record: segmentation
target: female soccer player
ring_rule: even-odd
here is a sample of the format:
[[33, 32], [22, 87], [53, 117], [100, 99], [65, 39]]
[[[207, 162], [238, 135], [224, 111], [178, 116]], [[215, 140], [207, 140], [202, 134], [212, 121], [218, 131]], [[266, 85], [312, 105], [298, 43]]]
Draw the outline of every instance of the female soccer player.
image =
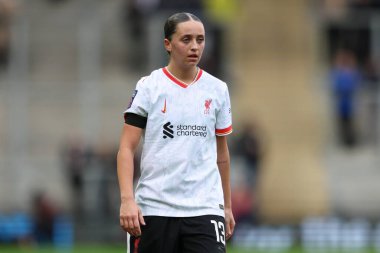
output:
[[[230, 101], [227, 85], [198, 67], [205, 45], [205, 29], [199, 18], [189, 13], [177, 13], [168, 18], [164, 27], [164, 46], [169, 55], [169, 62], [166, 67], [153, 71], [149, 76], [139, 79], [128, 108], [124, 114], [125, 122], [121, 137], [117, 161], [118, 178], [121, 196], [120, 225], [127, 232], [130, 252], [147, 253], [213, 253], [226, 252], [225, 243], [232, 235], [235, 223], [231, 208], [230, 177], [230, 160], [226, 136], [232, 132]], [[134, 194], [133, 189], [134, 153], [144, 131], [144, 137], [141, 164], [141, 174]]]

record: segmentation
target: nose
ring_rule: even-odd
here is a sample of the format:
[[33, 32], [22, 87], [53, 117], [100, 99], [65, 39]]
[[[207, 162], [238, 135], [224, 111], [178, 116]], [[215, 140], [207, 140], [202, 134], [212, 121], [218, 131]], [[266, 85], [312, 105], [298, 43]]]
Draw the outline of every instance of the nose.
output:
[[196, 39], [192, 40], [191, 46], [191, 50], [194, 51], [198, 50], [199, 45], [198, 44], [196, 40], [194, 40]]

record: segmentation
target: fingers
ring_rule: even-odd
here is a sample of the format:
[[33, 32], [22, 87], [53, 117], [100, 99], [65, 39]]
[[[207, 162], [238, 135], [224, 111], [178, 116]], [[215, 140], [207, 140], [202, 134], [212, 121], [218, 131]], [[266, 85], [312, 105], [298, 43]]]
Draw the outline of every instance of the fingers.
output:
[[120, 225], [122, 228], [124, 230], [128, 232], [129, 227], [128, 223], [127, 218], [121, 215], [120, 216]]
[[227, 240], [231, 238], [233, 234], [235, 225], [235, 222], [233, 218], [229, 218], [227, 219], [226, 220], [226, 238]]
[[140, 224], [145, 225], [145, 223], [144, 219], [140, 210], [139, 210], [137, 215], [120, 215], [120, 225], [123, 229], [125, 231], [132, 235], [137, 237], [141, 235], [141, 231]]
[[134, 229], [135, 228], [133, 220], [133, 217], [127, 217], [127, 221], [128, 225], [127, 228], [130, 229]]
[[139, 210], [139, 214], [138, 215], [139, 221], [142, 225], [146, 225], [145, 222], [145, 221], [142, 214], [141, 210]]
[[137, 237], [141, 235], [141, 231], [137, 216], [138, 215], [134, 215], [136, 216], [128, 217], [128, 226], [125, 230], [132, 235]]
[[125, 226], [124, 220], [121, 216], [120, 218], [120, 225], [124, 230], [125, 228], [124, 229]]
[[226, 238], [227, 240], [231, 238], [232, 234], [231, 229], [227, 223], [226, 230]]
[[134, 236], [140, 236], [141, 234], [140, 224], [139, 223], [138, 216], [133, 216], [132, 220], [133, 226]]

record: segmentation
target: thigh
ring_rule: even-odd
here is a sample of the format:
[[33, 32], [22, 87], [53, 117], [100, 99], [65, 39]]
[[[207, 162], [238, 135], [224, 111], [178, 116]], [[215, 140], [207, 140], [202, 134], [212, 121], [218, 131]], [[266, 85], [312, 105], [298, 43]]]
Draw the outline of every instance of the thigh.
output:
[[142, 235], [139, 237], [130, 236], [128, 248], [129, 246], [130, 253], [177, 253], [178, 249], [178, 237], [179, 223], [178, 218], [165, 217], [153, 216], [145, 216], [144, 218], [146, 225], [141, 227]]
[[203, 216], [184, 218], [182, 223], [181, 232], [181, 243], [180, 247], [181, 249], [180, 253], [225, 253], [226, 249], [225, 244], [226, 244], [225, 235], [225, 221], [223, 217], [214, 215], [207, 215]]

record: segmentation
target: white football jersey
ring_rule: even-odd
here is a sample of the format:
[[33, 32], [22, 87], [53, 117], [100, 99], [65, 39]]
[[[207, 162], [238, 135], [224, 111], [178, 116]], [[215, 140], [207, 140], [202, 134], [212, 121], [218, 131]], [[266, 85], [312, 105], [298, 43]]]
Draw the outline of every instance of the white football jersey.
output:
[[149, 76], [143, 78], [138, 82], [128, 109], [124, 113], [132, 113], [147, 118], [144, 136], [141, 165], [141, 174], [135, 192], [136, 203], [141, 207], [143, 215], [175, 217], [184, 217], [204, 215], [217, 215], [224, 216], [224, 201], [221, 180], [217, 164], [216, 135], [226, 135], [232, 133], [231, 109], [228, 88], [224, 82], [199, 69], [193, 84], [187, 85], [177, 79], [165, 68], [161, 68], [152, 72]]

